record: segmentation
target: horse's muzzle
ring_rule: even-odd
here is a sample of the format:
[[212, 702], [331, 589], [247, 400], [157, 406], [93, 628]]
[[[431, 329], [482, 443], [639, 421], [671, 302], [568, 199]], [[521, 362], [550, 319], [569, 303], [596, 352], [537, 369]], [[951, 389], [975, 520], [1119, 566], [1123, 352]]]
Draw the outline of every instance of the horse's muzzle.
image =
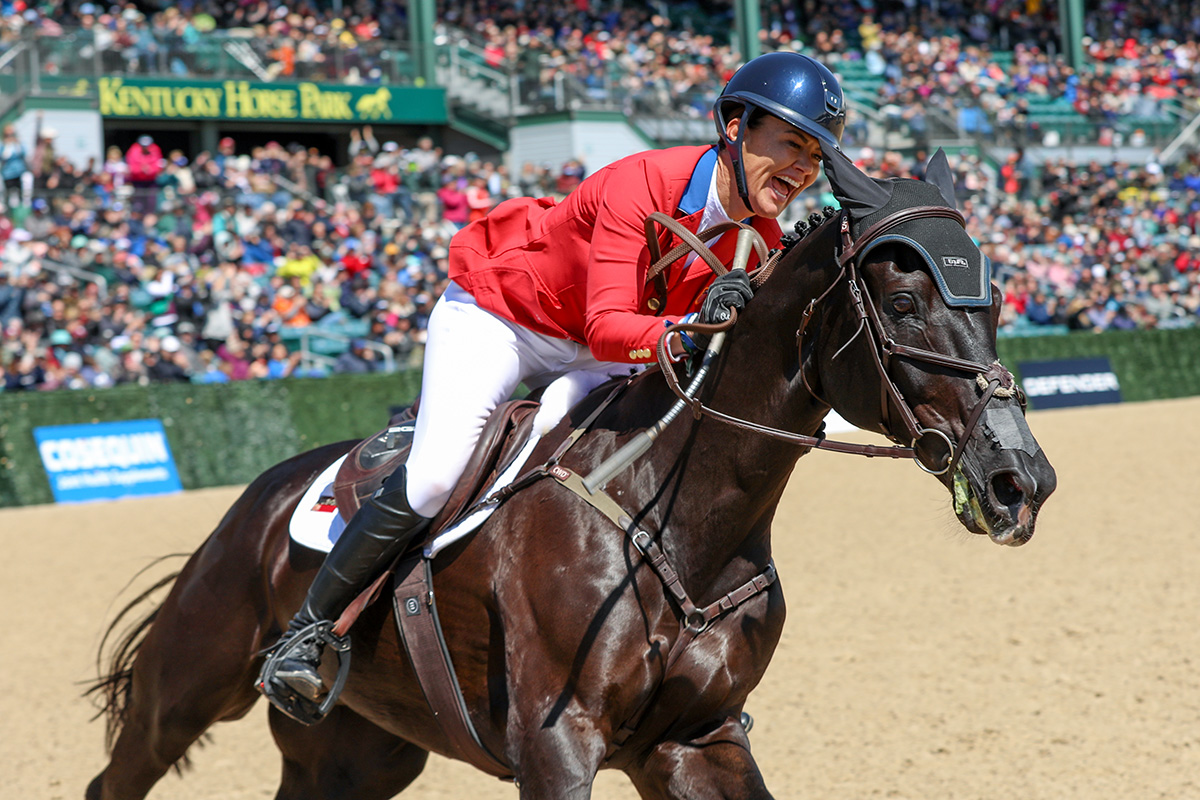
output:
[[1007, 463], [995, 464], [981, 477], [974, 471], [979, 465], [973, 461], [956, 472], [953, 483], [956, 513], [964, 526], [975, 533], [986, 533], [993, 542], [1008, 546], [1021, 546], [1032, 538], [1041, 505], [1057, 486], [1056, 474], [1043, 453], [1039, 452], [1031, 456], [1019, 451], [1006, 451], [998, 460]]

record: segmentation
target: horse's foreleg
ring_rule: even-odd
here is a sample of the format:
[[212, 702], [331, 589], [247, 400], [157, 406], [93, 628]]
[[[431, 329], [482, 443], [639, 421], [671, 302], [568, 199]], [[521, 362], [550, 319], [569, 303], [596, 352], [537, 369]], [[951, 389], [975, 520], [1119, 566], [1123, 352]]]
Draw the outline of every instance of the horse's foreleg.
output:
[[330, 800], [387, 800], [405, 789], [423, 771], [428, 755], [426, 751], [381, 729], [344, 706], [338, 705], [317, 725], [309, 727], [296, 722], [274, 708], [270, 708], [270, 725], [276, 742], [283, 756], [283, 778], [275, 800], [305, 800], [309, 798], [322, 798]]
[[748, 740], [739, 719], [728, 719], [716, 729], [690, 740], [672, 740], [659, 743], [637, 766], [626, 770], [642, 797], [651, 800], [769, 800], [772, 796], [767, 789], [757, 765], [750, 752]]
[[588, 800], [591, 796], [593, 782], [605, 755], [604, 741], [598, 736], [586, 732], [591, 727], [588, 723], [570, 719], [565, 715], [552, 726], [531, 726], [520, 746], [517, 769], [521, 800]]

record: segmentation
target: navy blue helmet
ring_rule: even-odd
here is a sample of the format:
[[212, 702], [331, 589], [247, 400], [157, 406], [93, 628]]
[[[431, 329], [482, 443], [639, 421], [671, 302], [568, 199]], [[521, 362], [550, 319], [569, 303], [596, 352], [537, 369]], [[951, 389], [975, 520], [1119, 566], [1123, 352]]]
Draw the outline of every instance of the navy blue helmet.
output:
[[[738, 69], [714, 103], [714, 118], [720, 138], [730, 147], [739, 193], [749, 207], [742, 157], [742, 142], [750, 113], [757, 107], [817, 138], [824, 147], [839, 149], [846, 118], [845, 101], [839, 82], [830, 70], [815, 59], [798, 53], [782, 51], [758, 56]], [[741, 109], [741, 122], [737, 139], [730, 139], [726, 131], [729, 111]]]

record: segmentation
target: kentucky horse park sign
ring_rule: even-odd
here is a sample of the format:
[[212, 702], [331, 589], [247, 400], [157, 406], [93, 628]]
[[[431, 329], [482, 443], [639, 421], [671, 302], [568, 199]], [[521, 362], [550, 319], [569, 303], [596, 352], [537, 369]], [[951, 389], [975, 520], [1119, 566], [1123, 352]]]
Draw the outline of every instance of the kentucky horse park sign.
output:
[[58, 92], [70, 96], [97, 96], [99, 112], [103, 117], [174, 120], [235, 120], [240, 121], [441, 124], [448, 120], [445, 89], [399, 85], [374, 85], [366, 86], [308, 82], [268, 83], [230, 79], [216, 81], [105, 77], [93, 81], [86, 79], [64, 81]]

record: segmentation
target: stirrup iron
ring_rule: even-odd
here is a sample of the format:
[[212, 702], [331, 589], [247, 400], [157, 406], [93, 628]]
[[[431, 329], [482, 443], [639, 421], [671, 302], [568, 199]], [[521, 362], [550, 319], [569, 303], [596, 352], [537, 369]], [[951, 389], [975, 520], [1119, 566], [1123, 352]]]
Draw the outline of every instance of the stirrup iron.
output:
[[[332, 621], [320, 620], [301, 629], [280, 646], [269, 653], [263, 665], [256, 687], [275, 707], [293, 719], [305, 725], [312, 725], [322, 720], [335, 704], [347, 680], [351, 661], [350, 636], [338, 636], [332, 632], [334, 625]], [[274, 677], [281, 663], [300, 647], [316, 643], [327, 645], [337, 653], [338, 669], [333, 685], [319, 705], [301, 695], [292, 688]]]

